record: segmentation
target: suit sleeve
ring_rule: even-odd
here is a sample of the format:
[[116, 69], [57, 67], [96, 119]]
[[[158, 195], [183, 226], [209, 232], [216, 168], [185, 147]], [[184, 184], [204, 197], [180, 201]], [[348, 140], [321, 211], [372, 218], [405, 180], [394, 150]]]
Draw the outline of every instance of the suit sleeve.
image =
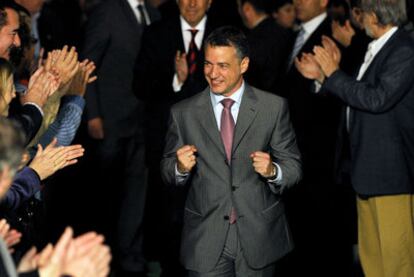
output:
[[283, 173], [283, 177], [280, 183], [282, 190], [295, 184], [300, 180], [302, 175], [301, 156], [297, 146], [295, 133], [290, 121], [290, 117], [287, 102], [284, 98], [279, 106], [278, 116], [270, 143], [270, 151], [273, 161], [279, 165]]
[[414, 71], [414, 52], [411, 45], [406, 44], [402, 47], [394, 48], [386, 59], [384, 63], [377, 65], [378, 68], [369, 68], [369, 70], [377, 70], [378, 72], [374, 82], [358, 81], [348, 75], [340, 70], [333, 73], [323, 84], [323, 88], [338, 97], [351, 107], [373, 113], [380, 113], [385, 112], [390, 109], [403, 98], [406, 93], [414, 86], [414, 78], [411, 76]]
[[[83, 58], [86, 58], [93, 61], [98, 69], [96, 71], [98, 76], [100, 71], [101, 63], [110, 42], [110, 33], [108, 30], [108, 17], [105, 6], [99, 6], [92, 14], [86, 27], [84, 47], [82, 53]], [[99, 91], [97, 82], [94, 82], [87, 86], [87, 92], [85, 96], [86, 102], [86, 114], [88, 119], [92, 119], [100, 116], [99, 103]]]
[[41, 182], [39, 176], [32, 168], [26, 167], [17, 173], [14, 179], [10, 188], [0, 203], [1, 207], [7, 210], [16, 210], [22, 203], [26, 201], [41, 189]]
[[26, 145], [34, 138], [38, 131], [42, 123], [43, 116], [39, 109], [35, 105], [27, 104], [22, 106], [18, 114], [9, 115], [9, 119], [16, 121], [21, 127], [23, 131], [26, 136]]
[[[178, 179], [176, 173], [176, 163], [177, 165], [176, 152], [177, 150], [184, 145], [179, 129], [176, 119], [173, 112], [171, 112], [170, 115], [168, 131], [167, 132], [165, 146], [163, 156], [161, 163], [161, 176], [163, 180], [166, 184], [174, 185], [178, 185], [177, 182]], [[184, 182], [188, 180], [187, 177]]]

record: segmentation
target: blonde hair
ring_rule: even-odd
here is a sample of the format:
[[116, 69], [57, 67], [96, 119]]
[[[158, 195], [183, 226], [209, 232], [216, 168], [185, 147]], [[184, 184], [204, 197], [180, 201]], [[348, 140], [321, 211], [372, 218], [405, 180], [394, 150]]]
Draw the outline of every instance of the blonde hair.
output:
[[[9, 78], [13, 75], [14, 71], [13, 66], [6, 59], [2, 58], [0, 58], [0, 102], [2, 102], [0, 105], [3, 104], [6, 106], [8, 105], [6, 102], [5, 97], [5, 93], [9, 93], [8, 92], [9, 87], [8, 86]], [[3, 113], [2, 109], [1, 111], [0, 109], [0, 114]]]

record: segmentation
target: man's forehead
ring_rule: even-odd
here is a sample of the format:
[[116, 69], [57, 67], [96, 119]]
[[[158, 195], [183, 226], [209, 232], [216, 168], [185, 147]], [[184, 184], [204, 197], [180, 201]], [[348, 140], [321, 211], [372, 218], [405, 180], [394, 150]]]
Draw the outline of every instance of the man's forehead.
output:
[[5, 10], [7, 14], [7, 21], [6, 26], [8, 26], [12, 28], [12, 29], [16, 29], [19, 28], [19, 16], [17, 12], [17, 11], [14, 10], [9, 8], [5, 8]]

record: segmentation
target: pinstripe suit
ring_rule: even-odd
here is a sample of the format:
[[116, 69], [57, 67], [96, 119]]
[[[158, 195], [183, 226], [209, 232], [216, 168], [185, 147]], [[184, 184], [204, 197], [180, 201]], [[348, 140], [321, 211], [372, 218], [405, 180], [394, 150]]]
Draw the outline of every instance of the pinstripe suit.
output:
[[244, 257], [251, 268], [262, 268], [272, 263], [290, 251], [293, 246], [284, 213], [284, 207], [279, 193], [273, 193], [265, 181], [254, 170], [250, 156], [253, 151], [265, 151], [270, 153], [273, 161], [277, 162], [283, 171], [282, 189], [293, 185], [300, 179], [301, 173], [300, 155], [296, 145], [295, 135], [290, 123], [286, 100], [246, 85], [241, 103], [234, 135], [231, 166], [227, 165], [225, 151], [215, 119], [208, 88], [202, 92], [173, 106], [161, 168], [164, 181], [170, 184], [175, 184], [176, 150], [184, 145], [195, 145], [197, 149], [197, 165], [192, 170], [187, 182], [189, 189], [185, 207], [181, 251], [181, 260], [187, 269], [199, 272], [208, 272], [214, 268], [223, 250], [229, 225], [228, 216], [231, 207], [235, 207], [238, 215], [237, 222], [237, 229]]

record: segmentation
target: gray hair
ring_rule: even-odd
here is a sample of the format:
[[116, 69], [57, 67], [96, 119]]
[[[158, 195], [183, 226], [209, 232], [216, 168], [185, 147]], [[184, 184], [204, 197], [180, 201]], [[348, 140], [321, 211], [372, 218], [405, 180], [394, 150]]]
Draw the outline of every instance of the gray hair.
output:
[[15, 122], [3, 117], [0, 117], [0, 171], [4, 170], [5, 166], [9, 167], [12, 174], [17, 170], [20, 164], [22, 156], [24, 150], [24, 146], [25, 138], [23, 133], [19, 127]]
[[390, 25], [395, 26], [399, 26], [407, 22], [407, 16], [406, 5], [405, 0], [361, 0], [361, 8], [363, 12], [369, 13], [373, 13], [377, 16], [379, 24], [383, 26]]

